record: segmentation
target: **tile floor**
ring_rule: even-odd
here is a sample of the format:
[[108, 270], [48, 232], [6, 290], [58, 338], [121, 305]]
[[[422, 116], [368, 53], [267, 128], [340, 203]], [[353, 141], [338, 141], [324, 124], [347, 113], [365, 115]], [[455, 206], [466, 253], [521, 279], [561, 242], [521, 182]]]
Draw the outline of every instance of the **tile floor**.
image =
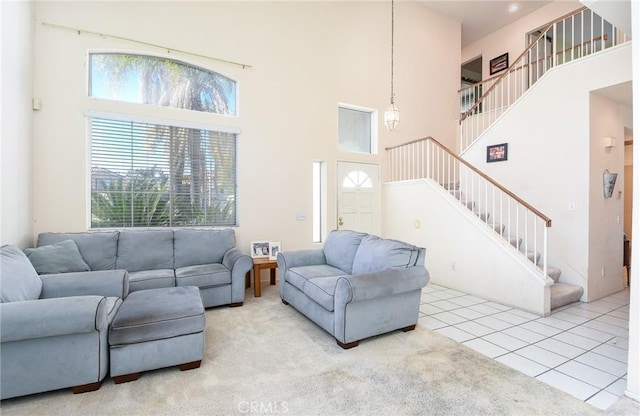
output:
[[555, 310], [550, 316], [545, 318], [441, 286], [429, 283], [423, 291], [420, 312], [419, 324], [446, 336], [500, 362], [568, 393], [600, 409], [606, 409], [623, 395], [626, 386], [629, 316], [629, 289], [591, 303], [577, 302]]

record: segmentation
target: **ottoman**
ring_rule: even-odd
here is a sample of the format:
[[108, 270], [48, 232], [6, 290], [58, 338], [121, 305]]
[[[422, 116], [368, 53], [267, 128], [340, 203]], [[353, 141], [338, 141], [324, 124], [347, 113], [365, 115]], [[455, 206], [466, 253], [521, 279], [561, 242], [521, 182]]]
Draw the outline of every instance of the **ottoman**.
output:
[[193, 286], [178, 287], [160, 288], [132, 292], [127, 296], [116, 315], [109, 331], [108, 339], [110, 347], [110, 374], [116, 384], [135, 380], [140, 376], [140, 372], [178, 365], [181, 371], [199, 367], [204, 354], [204, 334], [205, 322], [204, 309], [199, 289]]

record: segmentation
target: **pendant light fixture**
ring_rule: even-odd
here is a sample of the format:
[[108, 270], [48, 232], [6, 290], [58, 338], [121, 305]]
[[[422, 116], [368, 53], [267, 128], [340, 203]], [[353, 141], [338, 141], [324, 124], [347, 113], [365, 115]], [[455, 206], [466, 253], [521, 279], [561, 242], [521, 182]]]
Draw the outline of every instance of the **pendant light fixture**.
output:
[[399, 123], [400, 113], [398, 109], [394, 103], [394, 91], [393, 87], [394, 75], [394, 0], [392, 0], [391, 3], [391, 86], [390, 105], [387, 110], [384, 114], [384, 120], [387, 127], [390, 131], [394, 131]]

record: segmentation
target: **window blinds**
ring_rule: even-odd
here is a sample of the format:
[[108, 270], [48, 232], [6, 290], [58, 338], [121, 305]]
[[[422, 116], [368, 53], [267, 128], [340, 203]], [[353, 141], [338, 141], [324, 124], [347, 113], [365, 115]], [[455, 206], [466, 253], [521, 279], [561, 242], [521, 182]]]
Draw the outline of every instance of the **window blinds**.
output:
[[237, 226], [236, 209], [236, 134], [159, 124], [89, 117], [91, 150], [91, 228], [118, 227]]

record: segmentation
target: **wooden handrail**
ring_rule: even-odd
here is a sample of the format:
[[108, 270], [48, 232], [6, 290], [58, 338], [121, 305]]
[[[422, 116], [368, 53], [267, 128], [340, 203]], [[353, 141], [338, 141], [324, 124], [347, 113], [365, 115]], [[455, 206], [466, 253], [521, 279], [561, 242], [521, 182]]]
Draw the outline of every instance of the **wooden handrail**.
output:
[[545, 37], [547, 31], [553, 27], [557, 23], [582, 12], [589, 9], [585, 6], [584, 6], [574, 11], [566, 14], [552, 21], [545, 27], [534, 41], [530, 43], [528, 47], [513, 61], [514, 63], [509, 69], [499, 76], [499, 79], [490, 87], [488, 89], [475, 103], [471, 108], [464, 113], [459, 122], [461, 122], [468, 117], [473, 114], [473, 112], [486, 97], [490, 92], [494, 90], [500, 81], [510, 73], [516, 62], [519, 62], [537, 43], [544, 35]]
[[[607, 41], [609, 35], [605, 34], [583, 42], [564, 49], [555, 53], [557, 55], [563, 54], [571, 50], [576, 48], [580, 48], [588, 44], [602, 40]], [[477, 86], [488, 82], [501, 76], [503, 74], [499, 74], [476, 83], [460, 89], [458, 93], [477, 87]], [[553, 56], [553, 53], [546, 55], [543, 57], [531, 62], [527, 63], [527, 67], [536, 64], [541, 61], [548, 59]], [[525, 68], [525, 66], [520, 66], [514, 69], [517, 70], [521, 70]], [[512, 63], [509, 67], [510, 70], [516, 65]]]
[[416, 139], [408, 142], [399, 144], [394, 146], [384, 148], [387, 151], [400, 147], [401, 147], [419, 142], [423, 141], [427, 141], [434, 138], [430, 137], [432, 136], [428, 136], [428, 137]]
[[[486, 79], [467, 86], [458, 90], [458, 93], [474, 88], [482, 84], [488, 83], [488, 82], [501, 76], [503, 74], [500, 74], [493, 76]], [[511, 68], [511, 67], [512, 66], [508, 67]]]
[[552, 227], [552, 220], [538, 210], [490, 177], [457, 155], [447, 147], [429, 135], [428, 137], [418, 139], [405, 143], [385, 148], [386, 151], [412, 144], [424, 141], [431, 141], [441, 148], [452, 157], [483, 178], [532, 212], [544, 221], [547, 228]]

